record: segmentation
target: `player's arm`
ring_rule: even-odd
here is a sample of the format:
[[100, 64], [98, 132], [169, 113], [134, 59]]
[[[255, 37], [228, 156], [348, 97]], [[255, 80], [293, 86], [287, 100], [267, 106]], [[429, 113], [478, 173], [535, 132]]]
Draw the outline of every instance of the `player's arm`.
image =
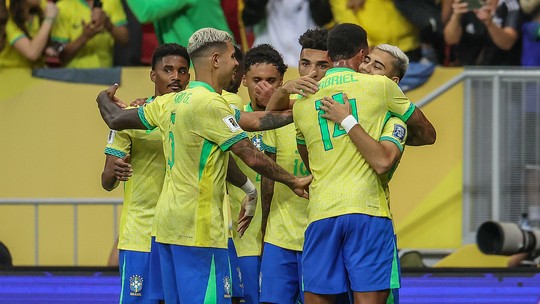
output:
[[293, 122], [292, 110], [285, 111], [266, 111], [244, 112], [240, 112], [240, 118], [238, 123], [243, 130], [248, 131], [262, 131], [266, 130], [275, 129], [289, 124]]
[[298, 143], [297, 145], [297, 149], [302, 160], [308, 172], [311, 172], [309, 164], [309, 160], [308, 151], [306, 146], [307, 145]]
[[275, 91], [269, 101], [266, 108], [267, 111], [280, 111], [284, 110], [291, 109], [294, 102], [294, 100], [290, 100], [290, 94], [298, 94], [302, 96], [306, 96], [313, 93], [317, 92], [318, 88], [318, 82], [312, 77], [316, 74], [313, 70], [309, 75], [301, 77], [297, 79], [288, 81]]
[[[272, 200], [274, 192], [274, 187], [275, 183], [272, 179], [262, 176], [261, 177], [261, 193], [262, 215], [262, 219], [261, 228], [263, 239], [265, 234], [269, 214]], [[266, 152], [264, 153], [274, 162], [276, 162], [276, 153]]]
[[244, 191], [246, 195], [241, 203], [240, 213], [238, 219], [238, 226], [237, 231], [241, 237], [247, 228], [248, 228], [255, 213], [257, 203], [257, 199], [258, 195], [257, 190], [255, 186], [240, 169], [237, 164], [232, 155], [229, 155], [229, 163], [226, 178], [228, 182]]
[[128, 153], [123, 159], [113, 155], [107, 154], [106, 157], [105, 166], [101, 176], [102, 187], [106, 190], [111, 191], [117, 187], [120, 181], [127, 181], [131, 177], [133, 172], [130, 163], [130, 156]]
[[412, 114], [406, 122], [408, 131], [409, 132], [406, 143], [408, 145], [415, 146], [430, 145], [435, 143], [436, 139], [436, 131], [434, 127], [419, 108], [416, 106]]
[[321, 109], [325, 111], [322, 117], [331, 120], [336, 123], [341, 125], [347, 132], [353, 143], [368, 163], [379, 175], [387, 172], [391, 169], [401, 156], [401, 151], [394, 143], [386, 141], [380, 142], [374, 139], [360, 126], [356, 120], [350, 113], [350, 104], [346, 95], [347, 94], [343, 94], [344, 105], [338, 102], [329, 97], [325, 97], [322, 101]]
[[312, 176], [302, 178], [298, 178], [291, 174], [271, 160], [268, 156], [256, 149], [250, 141], [244, 138], [231, 146], [229, 150], [239, 157], [248, 166], [261, 175], [282, 183], [288, 186], [293, 192], [299, 196], [306, 198], [308, 197], [306, 190], [312, 180]]
[[425, 116], [421, 110], [409, 101], [409, 100], [403, 93], [396, 83], [387, 77], [383, 77], [381, 78], [385, 83], [385, 92], [388, 109], [397, 117], [406, 122], [409, 133], [406, 144], [417, 146], [434, 144], [436, 138], [436, 132], [433, 126]]
[[104, 91], [100, 92], [96, 100], [102, 117], [106, 124], [113, 130], [136, 129], [147, 129], [139, 117], [137, 108], [129, 109], [124, 110], [117, 105], [118, 99], [114, 96], [118, 88], [118, 84], [115, 84]]

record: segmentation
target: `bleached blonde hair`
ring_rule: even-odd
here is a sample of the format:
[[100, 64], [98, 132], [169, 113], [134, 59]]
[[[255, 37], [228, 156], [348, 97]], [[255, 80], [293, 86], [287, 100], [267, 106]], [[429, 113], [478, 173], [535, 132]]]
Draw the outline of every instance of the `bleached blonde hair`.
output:
[[197, 57], [198, 54], [209, 47], [224, 44], [233, 40], [230, 34], [224, 31], [213, 28], [202, 28], [193, 33], [189, 39], [188, 44], [187, 51], [191, 57]]
[[401, 80], [404, 76], [408, 68], [409, 64], [409, 59], [405, 53], [399, 48], [395, 46], [387, 44], [379, 44], [373, 49], [378, 49], [388, 53], [394, 57], [393, 66], [397, 71], [397, 76]]

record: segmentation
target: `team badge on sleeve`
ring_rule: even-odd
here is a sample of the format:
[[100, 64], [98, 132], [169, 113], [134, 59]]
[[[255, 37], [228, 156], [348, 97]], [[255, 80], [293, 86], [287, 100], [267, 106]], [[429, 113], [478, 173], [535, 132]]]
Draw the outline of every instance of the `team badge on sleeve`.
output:
[[393, 129], [392, 135], [402, 141], [404, 140], [406, 132], [404, 127], [400, 125], [396, 124], [394, 126], [394, 131]]
[[110, 130], [107, 141], [108, 144], [112, 144], [113, 143], [115, 138], [116, 132], [115, 130]]
[[241, 130], [241, 128], [238, 124], [235, 119], [232, 115], [229, 115], [224, 118], [223, 119], [223, 120], [229, 129], [233, 132], [235, 132]]

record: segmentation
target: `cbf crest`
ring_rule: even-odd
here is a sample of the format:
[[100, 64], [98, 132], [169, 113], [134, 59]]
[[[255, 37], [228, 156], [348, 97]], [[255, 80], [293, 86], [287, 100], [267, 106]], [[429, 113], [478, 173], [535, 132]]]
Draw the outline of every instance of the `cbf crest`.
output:
[[260, 151], [264, 150], [263, 149], [263, 140], [262, 133], [257, 133], [251, 140], [254, 146]]
[[394, 128], [392, 135], [402, 141], [404, 140], [406, 132], [404, 127], [400, 125], [396, 124], [395, 123]]
[[224, 295], [225, 298], [230, 298], [231, 296], [231, 291], [232, 287], [230, 278], [227, 276], [226, 275], [223, 279]]
[[129, 278], [130, 283], [130, 288], [131, 292], [130, 295], [133, 296], [141, 296], [141, 292], [143, 288], [143, 279], [141, 276], [137, 275], [134, 275]]

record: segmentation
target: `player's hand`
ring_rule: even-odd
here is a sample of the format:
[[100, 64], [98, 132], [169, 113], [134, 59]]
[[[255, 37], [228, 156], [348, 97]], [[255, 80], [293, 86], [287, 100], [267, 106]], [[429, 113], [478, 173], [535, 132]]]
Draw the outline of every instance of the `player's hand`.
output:
[[289, 94], [298, 94], [305, 97], [318, 91], [318, 82], [313, 77], [317, 74], [313, 70], [309, 75], [303, 76], [299, 78], [286, 82], [281, 88]]
[[257, 101], [258, 101], [265, 106], [267, 105], [269, 101], [276, 89], [269, 83], [266, 81], [262, 81], [258, 82], [254, 90], [254, 94]]
[[116, 179], [120, 181], [128, 181], [129, 179], [132, 175], [133, 171], [130, 162], [130, 154], [128, 154], [123, 158], [119, 158], [115, 160], [114, 165], [114, 171]]
[[314, 176], [310, 175], [305, 177], [301, 178], [296, 177], [295, 180], [290, 188], [292, 189], [295, 194], [306, 199], [309, 199], [309, 192], [308, 194], [309, 185], [311, 184], [313, 177]]
[[136, 100], [130, 103], [130, 106], [134, 107], [141, 106], [145, 104], [147, 99], [143, 98], [137, 98]]
[[119, 86], [116, 82], [115, 84], [106, 89], [105, 92], [110, 99], [119, 107], [123, 109], [124, 108], [126, 108], [126, 104], [121, 100], [115, 96], [116, 92], [118, 89]]
[[486, 27], [491, 25], [493, 21], [493, 13], [491, 7], [487, 5], [485, 5], [480, 8], [481, 9], [475, 10], [476, 17], [477, 17]]
[[255, 190], [255, 193], [249, 194], [245, 196], [241, 204], [241, 207], [238, 219], [238, 225], [237, 232], [241, 238], [249, 226], [252, 220], [255, 213], [257, 202], [257, 193]]
[[452, 4], [452, 14], [457, 17], [462, 17], [460, 16], [469, 11], [468, 5], [469, 4], [465, 2], [461, 2], [461, 0], [454, 0]]
[[341, 123], [347, 116], [351, 115], [350, 103], [348, 101], [347, 95], [343, 93], [344, 104], [342, 104], [330, 97], [325, 97], [321, 101], [322, 105], [319, 108], [325, 112], [321, 117], [328, 119], [332, 121], [337, 124], [341, 124]]
[[83, 21], [81, 21], [82, 26], [83, 30], [82, 29], [82, 34], [86, 40], [89, 40], [102, 31], [103, 31], [104, 26], [100, 24], [96, 25], [95, 26], [92, 22], [86, 23]]

